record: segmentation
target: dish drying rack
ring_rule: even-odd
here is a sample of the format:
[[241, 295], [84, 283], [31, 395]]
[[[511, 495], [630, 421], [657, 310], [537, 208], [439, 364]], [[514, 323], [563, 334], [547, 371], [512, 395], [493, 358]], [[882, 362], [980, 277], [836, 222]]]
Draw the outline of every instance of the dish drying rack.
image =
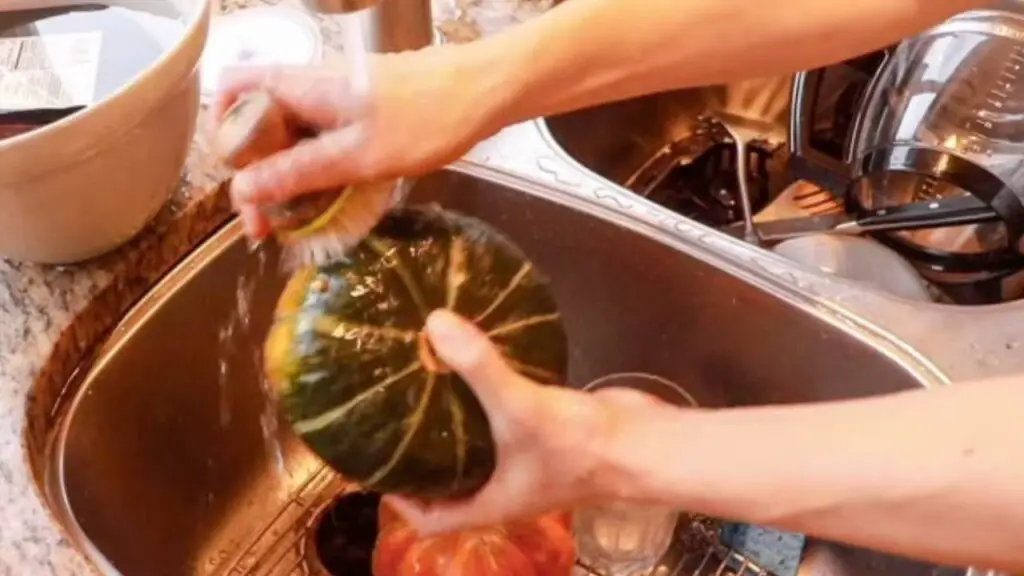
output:
[[[702, 550], [683, 552], [670, 549], [659, 565], [644, 576], [775, 576], [773, 573], [763, 568], [742, 554], [720, 543], [706, 544], [706, 549]], [[577, 567], [572, 576], [606, 576], [603, 572], [587, 566], [581, 561], [577, 561]]]

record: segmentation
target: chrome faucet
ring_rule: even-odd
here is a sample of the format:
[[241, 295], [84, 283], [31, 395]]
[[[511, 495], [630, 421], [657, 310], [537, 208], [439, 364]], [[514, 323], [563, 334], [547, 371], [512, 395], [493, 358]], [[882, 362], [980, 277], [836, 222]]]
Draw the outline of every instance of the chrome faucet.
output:
[[307, 8], [322, 15], [331, 16], [337, 15], [346, 18], [359, 18], [363, 23], [363, 31], [367, 49], [372, 52], [396, 52], [419, 49], [430, 45], [433, 41], [434, 32], [431, 5], [431, 0], [302, 0]]

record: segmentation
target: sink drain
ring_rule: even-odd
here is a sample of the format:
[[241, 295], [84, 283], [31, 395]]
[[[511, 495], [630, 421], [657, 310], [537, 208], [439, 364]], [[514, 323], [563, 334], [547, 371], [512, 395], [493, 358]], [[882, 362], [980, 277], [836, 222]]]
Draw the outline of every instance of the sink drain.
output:
[[372, 576], [372, 557], [378, 531], [378, 508], [382, 498], [374, 493], [356, 492], [341, 496], [322, 509], [310, 534], [313, 552], [310, 559], [315, 572], [323, 576]]

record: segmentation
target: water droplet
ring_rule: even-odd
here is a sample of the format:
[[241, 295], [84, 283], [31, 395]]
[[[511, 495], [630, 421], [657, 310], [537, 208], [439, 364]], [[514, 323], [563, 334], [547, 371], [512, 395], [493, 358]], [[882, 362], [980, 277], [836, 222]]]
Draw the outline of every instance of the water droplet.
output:
[[234, 321], [232, 316], [226, 324], [221, 327], [219, 334], [218, 383], [218, 396], [220, 423], [223, 428], [227, 428], [231, 421], [230, 398], [228, 383], [229, 371], [229, 358], [233, 350]]

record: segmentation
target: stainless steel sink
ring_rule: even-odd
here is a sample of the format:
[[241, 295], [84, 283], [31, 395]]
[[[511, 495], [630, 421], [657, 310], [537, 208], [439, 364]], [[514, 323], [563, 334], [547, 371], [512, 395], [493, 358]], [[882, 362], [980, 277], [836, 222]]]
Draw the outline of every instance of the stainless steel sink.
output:
[[[76, 391], [60, 422], [48, 463], [45, 496], [71, 538], [105, 573], [154, 576], [316, 573], [310, 526], [319, 510], [343, 485], [269, 416], [253, 351], [259, 349], [283, 280], [272, 246], [250, 252], [235, 221], [191, 255], [131, 311], [70, 389]], [[465, 168], [428, 175], [413, 187], [410, 203], [437, 203], [485, 219], [511, 236], [552, 279], [572, 343], [570, 385], [578, 386], [613, 371], [645, 371], [679, 382], [703, 405], [712, 407], [827, 400], [880, 394], [927, 385], [934, 375], [911, 371], [909, 358], [882, 352], [863, 335], [831, 315], [774, 294], [682, 251], [673, 234], [536, 184], [495, 175], [481, 180]], [[935, 567], [857, 550], [847, 567], [833, 574], [931, 574]], [[785, 459], [785, 446], [762, 446], [752, 437], [751, 450], [776, 450]], [[727, 454], [736, 464], [741, 474], [743, 454]], [[841, 550], [819, 542], [811, 549]]]
[[[801, 264], [782, 260], [767, 250], [735, 240], [715, 225], [697, 226], [693, 220], [653, 206], [659, 202], [639, 199], [645, 180], [634, 177], [647, 171], [651, 159], [659, 158], [666, 146], [693, 132], [699, 116], [725, 107], [748, 110], [754, 116], [771, 108], [776, 127], [788, 124], [789, 93], [777, 89], [780, 84], [790, 86], [786, 80], [769, 78], [732, 85], [696, 88], [651, 95], [536, 120], [532, 136], [525, 130], [511, 134], [494, 148], [525, 151], [526, 160], [511, 161], [492, 151], [477, 156], [488, 166], [509, 166], [559, 187], [617, 207], [635, 217], [682, 229], [692, 244], [703, 238], [707, 249], [738, 268], [758, 274], [766, 271], [782, 282], [825, 305], [843, 310], [859, 322], [866, 322], [889, 333], [940, 368], [950, 381], [966, 381], [988, 377], [1024, 372], [1024, 356], [1017, 350], [1024, 337], [1024, 301], [968, 307], [912, 302], [863, 283], [851, 281]], [[778, 194], [788, 185], [784, 167], [788, 159], [785, 146], [774, 154], [769, 164], [769, 198]], [[768, 87], [772, 97], [759, 97], [757, 86]]]
[[[550, 139], [573, 161], [590, 171], [618, 185], [641, 192], [638, 176], [651, 166], [652, 161], [665, 153], [666, 148], [691, 136], [701, 125], [698, 118], [725, 109], [751, 117], [759, 118], [776, 127], [775, 133], [787, 134], [790, 80], [786, 78], [766, 78], [732, 85], [721, 85], [664, 92], [580, 110], [543, 119], [542, 123]], [[781, 147], [773, 156], [769, 166], [771, 176], [770, 187], [774, 197], [786, 184], [784, 170], [786, 155], [785, 147]]]

